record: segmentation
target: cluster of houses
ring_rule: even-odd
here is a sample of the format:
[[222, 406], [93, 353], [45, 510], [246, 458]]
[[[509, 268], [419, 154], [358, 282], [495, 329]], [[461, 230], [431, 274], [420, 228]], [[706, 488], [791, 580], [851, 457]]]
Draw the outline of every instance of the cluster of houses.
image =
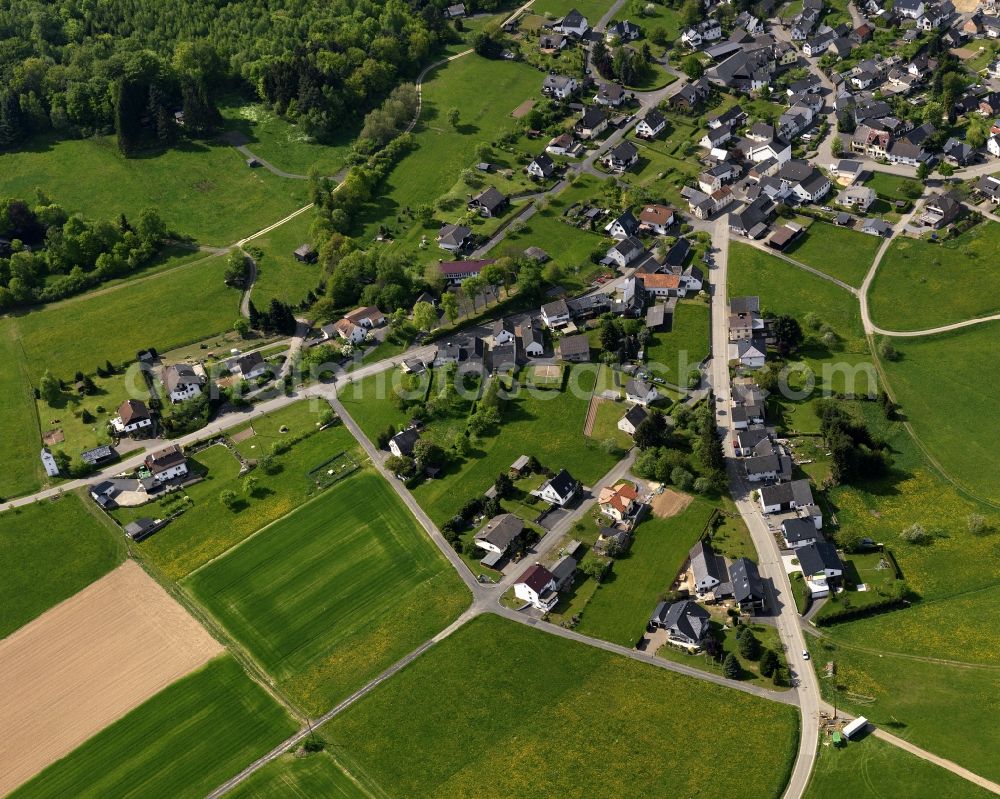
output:
[[103, 480], [91, 486], [89, 492], [93, 500], [101, 507], [107, 510], [112, 510], [121, 504], [131, 506], [143, 504], [166, 487], [183, 483], [189, 478], [189, 469], [187, 459], [181, 446], [174, 444], [148, 454], [143, 463], [132, 478], [119, 477]]

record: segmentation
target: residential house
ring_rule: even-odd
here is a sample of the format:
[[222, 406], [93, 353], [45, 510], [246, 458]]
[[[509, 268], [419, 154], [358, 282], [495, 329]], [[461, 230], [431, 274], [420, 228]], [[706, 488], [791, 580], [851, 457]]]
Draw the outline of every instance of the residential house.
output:
[[44, 447], [40, 451], [40, 458], [47, 476], [50, 477], [57, 477], [60, 472], [59, 467], [53, 454], [48, 448]]
[[893, 10], [897, 16], [902, 18], [916, 20], [925, 14], [925, 5], [924, 0], [896, 0], [893, 6]]
[[759, 368], [764, 366], [766, 359], [766, 346], [762, 338], [741, 339], [730, 345], [730, 360], [736, 360], [740, 366], [748, 368]]
[[549, 156], [542, 152], [532, 160], [526, 168], [526, 173], [532, 177], [541, 180], [545, 180], [552, 176], [555, 170], [555, 165]]
[[564, 133], [552, 138], [547, 145], [545, 149], [546, 152], [553, 155], [565, 155], [569, 154], [570, 150], [574, 148], [575, 140], [573, 136], [568, 133]]
[[961, 214], [963, 210], [961, 202], [949, 193], [942, 193], [932, 197], [925, 202], [922, 213], [919, 218], [919, 223], [924, 226], [932, 228], [936, 230], [944, 227], [956, 220]]
[[575, 9], [571, 9], [562, 19], [553, 26], [556, 31], [579, 38], [584, 36], [590, 28], [587, 18]]
[[624, 269], [644, 252], [644, 248], [642, 242], [633, 235], [627, 238], [617, 242], [607, 250], [606, 257], [607, 262], [615, 264], [619, 268]]
[[767, 224], [773, 215], [775, 208], [774, 204], [767, 196], [761, 196], [751, 202], [747, 203], [728, 215], [728, 222], [730, 230], [738, 235], [753, 239], [761, 238], [767, 231]]
[[602, 158], [602, 162], [610, 171], [621, 174], [638, 161], [639, 155], [637, 147], [630, 141], [624, 140], [607, 152]]
[[833, 544], [825, 541], [821, 541], [798, 548], [795, 553], [800, 565], [803, 574], [812, 585], [814, 595], [818, 593], [815, 588], [829, 585], [831, 581], [840, 578], [843, 574], [843, 564]]
[[355, 345], [364, 341], [366, 335], [366, 331], [364, 327], [357, 325], [345, 318], [341, 318], [335, 322], [324, 326], [321, 331], [325, 339], [330, 339], [337, 337]]
[[541, 306], [540, 312], [541, 318], [546, 327], [553, 328], [561, 326], [569, 322], [571, 318], [569, 307], [564, 299], [561, 298]]
[[481, 367], [485, 357], [485, 347], [482, 339], [477, 336], [461, 337], [438, 345], [433, 361], [433, 367], [439, 367], [451, 364], [460, 364], [467, 368]]
[[643, 207], [639, 214], [638, 219], [640, 230], [650, 231], [658, 235], [666, 235], [668, 231], [675, 223], [675, 212], [670, 206], [651, 204]]
[[627, 402], [645, 407], [653, 403], [660, 397], [654, 385], [640, 378], [630, 378], [626, 384], [625, 390]]
[[639, 232], [640, 224], [629, 208], [627, 209], [617, 217], [606, 225], [604, 229], [613, 239], [621, 240], [633, 236]]
[[588, 337], [584, 334], [575, 334], [577, 335], [565, 336], [560, 339], [556, 347], [556, 352], [559, 359], [571, 362], [585, 362], [590, 360], [590, 346]]
[[642, 34], [641, 28], [628, 20], [612, 23], [605, 29], [605, 41], [610, 43], [616, 40], [620, 42], [624, 42], [633, 41], [639, 38]]
[[650, 108], [636, 126], [636, 135], [641, 138], [648, 139], [654, 139], [666, 126], [666, 118], [655, 108]]
[[466, 14], [466, 8], [463, 2], [456, 4], [450, 5], [444, 9], [443, 14], [446, 19], [456, 19], [464, 17]]
[[1000, 157], [1000, 134], [993, 134], [988, 138], [986, 144], [987, 150], [993, 157]]
[[495, 259], [472, 259], [470, 260], [448, 261], [439, 261], [439, 270], [447, 285], [460, 285], [468, 278], [478, 276], [485, 267], [495, 262]]
[[875, 191], [869, 187], [858, 185], [851, 185], [839, 193], [836, 199], [836, 203], [842, 206], [851, 208], [861, 212], [866, 212], [877, 201], [877, 195]]
[[553, 477], [545, 481], [537, 492], [540, 497], [551, 504], [562, 507], [570, 503], [580, 490], [580, 483], [573, 478], [566, 469], [562, 469]]
[[157, 484], [162, 484], [188, 474], [188, 468], [186, 459], [180, 446], [175, 444], [145, 456], [144, 464]]
[[556, 590], [556, 579], [550, 571], [540, 564], [534, 564], [525, 571], [514, 585], [515, 596], [535, 608], [546, 612], [552, 610], [558, 602], [558, 594]]
[[470, 242], [472, 233], [470, 229], [464, 226], [453, 224], [445, 224], [439, 230], [437, 237], [438, 246], [442, 249], [451, 252], [458, 252], [464, 249]]
[[759, 501], [763, 514], [768, 514], [792, 510], [814, 504], [809, 480], [801, 479], [773, 485], [763, 486], [759, 491]]
[[521, 323], [518, 329], [521, 343], [521, 347], [526, 356], [533, 357], [541, 357], [544, 353], [544, 336], [542, 331], [533, 320], [527, 319]]
[[761, 424], [756, 424], [735, 432], [732, 439], [735, 454], [739, 457], [750, 457], [762, 442], [770, 442], [770, 438], [772, 431]]
[[237, 371], [242, 379], [247, 381], [254, 380], [266, 374], [269, 368], [260, 352], [256, 351], [242, 356], [236, 359], [234, 363], [235, 368], [231, 367], [231, 371]]
[[699, 188], [708, 195], [722, 187], [722, 185], [732, 180], [739, 175], [739, 169], [735, 164], [728, 162], [723, 162], [711, 167], [700, 174], [699, 179]]
[[699, 145], [706, 149], [714, 149], [719, 147], [731, 139], [733, 135], [733, 127], [730, 123], [714, 128], [710, 128], [702, 137], [699, 141]]
[[413, 456], [414, 446], [420, 438], [419, 431], [415, 428], [411, 427], [395, 434], [390, 440], [388, 445], [391, 453], [397, 457], [409, 457]]
[[494, 187], [490, 186], [471, 198], [468, 203], [468, 209], [476, 211], [483, 217], [490, 218], [501, 215], [509, 206], [509, 198]]
[[690, 599], [670, 604], [661, 601], [656, 607], [649, 621], [650, 628], [654, 629], [658, 628], [666, 630], [669, 640], [690, 648], [699, 648], [710, 630], [710, 613]]
[[864, 220], [860, 228], [860, 232], [881, 237], [886, 237], [890, 235], [892, 231], [892, 226], [888, 223], [881, 219], [873, 218]]
[[152, 420], [147, 407], [143, 401], [130, 399], [123, 402], [119, 407], [117, 416], [110, 421], [117, 435], [131, 435], [151, 428]]
[[710, 95], [711, 87], [707, 80], [701, 78], [682, 87], [669, 101], [673, 109], [688, 112], [693, 112], [699, 109]]
[[728, 576], [723, 558], [714, 551], [710, 542], [703, 538], [698, 541], [691, 549], [689, 553], [690, 568], [692, 575], [695, 590], [699, 596], [711, 594], [727, 596], [731, 588], [728, 582]]
[[767, 609], [767, 600], [763, 581], [756, 563], [748, 558], [742, 557], [732, 562], [729, 569], [729, 579], [734, 599], [742, 612], [753, 613], [760, 613]]
[[550, 571], [555, 582], [555, 588], [557, 592], [565, 589], [571, 587], [578, 567], [578, 561], [572, 554], [566, 554], [559, 559], [552, 567]]
[[162, 380], [169, 399], [173, 403], [180, 403], [200, 395], [204, 384], [204, 376], [200, 374], [189, 364], [180, 363], [167, 366], [163, 372]]
[[762, 333], [764, 327], [764, 323], [760, 313], [759, 297], [753, 296], [731, 298], [730, 303], [729, 330], [729, 341], [736, 341], [752, 338]]
[[118, 456], [116, 452], [110, 445], [103, 445], [81, 452], [80, 459], [89, 466], [97, 466], [113, 460]]
[[579, 90], [579, 84], [575, 77], [556, 74], [549, 74], [543, 79], [542, 93], [547, 96], [561, 100], [568, 100]]
[[631, 543], [631, 537], [628, 531], [615, 528], [599, 527], [599, 535], [593, 546], [593, 550], [596, 554], [608, 557], [616, 557], [626, 553]]
[[491, 562], [484, 565], [492, 566], [496, 564], [502, 556], [506, 554], [511, 545], [519, 539], [524, 529], [523, 521], [515, 515], [510, 513], [504, 513], [494, 517], [473, 537], [476, 546], [495, 556]]
[[560, 33], [543, 33], [539, 38], [539, 49], [546, 54], [553, 54], [558, 52], [565, 48], [570, 39], [565, 35]]
[[708, 18], [686, 29], [682, 32], [681, 39], [683, 43], [692, 49], [697, 49], [707, 42], [715, 41], [721, 38], [722, 34], [721, 26], [718, 21], [712, 18]]
[[494, 322], [491, 329], [493, 341], [494, 345], [506, 345], [514, 342], [515, 336], [515, 327], [513, 323], [510, 319], [501, 319]]
[[647, 418], [648, 414], [643, 406], [636, 404], [629, 409], [619, 421], [617, 425], [618, 429], [631, 436], [634, 435], [636, 430], [641, 423]]
[[624, 521], [637, 513], [639, 505], [639, 494], [631, 483], [623, 482], [617, 484], [613, 487], [606, 487], [601, 490], [598, 501], [601, 512], [605, 515], [620, 523]]
[[371, 329], [381, 326], [385, 323], [385, 316], [376, 306], [364, 306], [355, 309], [344, 315], [344, 318], [358, 325], [367, 329]]
[[942, 149], [945, 159], [950, 163], [957, 166], [966, 166], [975, 158], [975, 149], [968, 144], [954, 137], [952, 137], [947, 140]]
[[784, 519], [781, 524], [782, 536], [786, 548], [794, 550], [826, 539], [810, 520], [801, 518]]
[[807, 161], [793, 159], [785, 163], [778, 172], [778, 176], [788, 187], [798, 202], [809, 203], [817, 202], [829, 192], [830, 186], [829, 179]]
[[608, 115], [602, 109], [590, 107], [585, 110], [575, 126], [576, 135], [583, 139], [589, 140], [597, 137], [607, 128], [608, 122]]
[[736, 18], [733, 24], [735, 29], [741, 29], [754, 36], [764, 33], [764, 25], [761, 19], [755, 16], [748, 11], [742, 11]]
[[977, 193], [995, 205], [1000, 205], [1000, 178], [984, 175], [977, 182], [974, 187]]
[[610, 107], [619, 107], [625, 98], [625, 93], [623, 87], [616, 83], [607, 83], [600, 86], [597, 93], [594, 98], [594, 102], [600, 105]]

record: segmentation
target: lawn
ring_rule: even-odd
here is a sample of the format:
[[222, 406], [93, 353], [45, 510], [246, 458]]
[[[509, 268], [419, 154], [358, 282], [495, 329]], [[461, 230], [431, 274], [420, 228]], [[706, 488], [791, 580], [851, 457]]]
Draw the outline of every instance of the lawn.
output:
[[875, 190], [878, 195], [892, 201], [901, 200], [912, 203], [912, 197], [905, 189], [908, 184], [920, 184], [912, 178], [891, 175], [874, 170], [871, 177], [863, 184]]
[[805, 233], [785, 251], [788, 256], [856, 287], [860, 286], [871, 265], [882, 242], [880, 238], [814, 220]]
[[114, 137], [98, 137], [80, 140], [36, 138], [17, 152], [4, 155], [0, 190], [5, 196], [33, 197], [36, 186], [71, 213], [79, 212], [92, 219], [113, 219], [123, 212], [132, 219], [144, 208], [156, 207], [169, 227], [180, 235], [192, 237], [202, 243], [224, 246], [280, 219], [308, 202], [306, 181], [284, 180], [262, 169], [252, 170], [246, 166], [242, 155], [229, 146], [210, 143], [187, 143], [158, 154], [127, 159], [119, 153]]
[[898, 239], [892, 243], [876, 274], [870, 290], [871, 313], [875, 324], [886, 329], [903, 331], [922, 330], [1000, 312], [1000, 274], [996, 267], [997, 252], [1000, 248], [1000, 224], [988, 220], [957, 237], [940, 243], [909, 239]]
[[74, 796], [101, 799], [112, 796], [175, 799], [201, 797], [296, 731], [297, 725], [264, 689], [250, 679], [232, 657], [225, 656], [215, 659], [196, 672], [177, 681], [104, 730], [11, 794], [19, 799]]
[[69, 493], [57, 498], [0, 513], [0, 563], [6, 564], [0, 587], [0, 639], [101, 577], [123, 561], [125, 554], [124, 542], [120, 534], [94, 506], [88, 507], [90, 500], [75, 493]]
[[246, 145], [254, 154], [282, 170], [294, 174], [307, 175], [311, 167], [316, 166], [324, 176], [332, 176], [344, 166], [352, 143], [360, 129], [359, 125], [345, 125], [341, 131], [339, 140], [331, 144], [320, 144], [298, 129], [298, 125], [279, 116], [261, 104], [253, 102], [246, 102], [237, 97], [231, 97], [220, 109], [228, 127], [245, 135], [249, 140]]
[[654, 333], [646, 349], [647, 364], [653, 374], [682, 387], [686, 387], [688, 375], [696, 371], [701, 361], [708, 356], [710, 347], [710, 318], [708, 305], [701, 300], [679, 301], [674, 311], [671, 331]]
[[22, 342], [17, 337], [15, 320], [9, 317], [0, 319], [0, 362], [5, 366], [0, 372], [0, 438], [4, 443], [4, 466], [0, 471], [0, 498], [29, 493], [40, 486], [45, 474], [38, 456], [41, 444], [37, 415], [35, 411], [31, 380]]
[[[785, 784], [795, 748], [797, 725], [795, 709], [654, 668], [492, 616], [481, 615], [322, 728], [321, 733], [362, 786], [373, 796], [439, 797], [446, 796], [684, 796], [711, 795], [779, 796]], [[770, 742], [766, 747], [746, 747], [747, 737]], [[713, 718], [711, 725], [691, 725], [694, 716]]]
[[900, 339], [893, 342], [902, 355], [898, 361], [882, 361], [888, 382], [915, 434], [945, 470], [962, 486], [976, 495], [995, 501], [1000, 500], [1000, 487], [996, 479], [1000, 464], [1000, 454], [991, 443], [1000, 440], [1000, 421], [993, 410], [1000, 385], [1000, 373], [994, 368], [984, 368], [984, 358], [996, 348], [997, 323], [988, 323], [957, 331], [928, 337]]
[[[122, 401], [135, 394], [129, 391], [130, 386], [134, 386], [145, 395], [145, 384], [128, 374], [119, 372], [104, 379], [95, 375], [92, 379], [95, 387], [95, 394], [83, 395], [73, 389], [72, 375], [63, 376], [69, 381], [69, 390], [61, 392], [58, 400], [52, 406], [40, 398], [35, 401], [37, 417], [43, 434], [52, 430], [61, 430], [64, 437], [63, 441], [52, 446], [51, 450], [62, 450], [75, 459], [81, 451], [113, 442], [107, 431], [110, 420], [117, 415], [117, 409]], [[84, 421], [83, 413], [90, 413], [92, 421]]]
[[[295, 430], [293, 435], [312, 434], [294, 443], [289, 451], [275, 457], [276, 473], [270, 476], [257, 469], [252, 474], [259, 482], [253, 496], [247, 496], [239, 476], [240, 462], [223, 446], [213, 446], [193, 456], [193, 462], [207, 472], [206, 480], [187, 486], [183, 495], [189, 498], [187, 510], [160, 531], [135, 546], [144, 559], [153, 565], [168, 579], [178, 579], [223, 553], [266, 525], [290, 513], [318, 491], [306, 473], [341, 451], [356, 451], [356, 443], [344, 426], [330, 428], [317, 432], [305, 422], [306, 430]], [[122, 524], [142, 516], [157, 518], [165, 517], [186, 504], [178, 494], [172, 494], [157, 502], [134, 508], [119, 509], [114, 513]], [[218, 496], [225, 490], [234, 490], [239, 498], [231, 511], [222, 504]], [[261, 449], [251, 450], [254, 439], [249, 439], [240, 445], [256, 458], [265, 453]]]
[[572, 0], [541, 0], [533, 5], [532, 9], [533, 13], [547, 15], [556, 18], [560, 18], [574, 8], [586, 17], [589, 24], [593, 27], [607, 11], [611, 5], [605, 0], [583, 0], [579, 2]]
[[47, 368], [62, 379], [71, 379], [76, 370], [91, 373], [108, 359], [114, 364], [131, 363], [138, 350], [151, 345], [162, 351], [201, 339], [230, 328], [239, 314], [239, 292], [224, 285], [225, 256], [218, 256], [146, 278], [142, 278], [50, 305], [15, 318], [16, 333], [20, 338], [35, 381]]
[[689, 550], [700, 537], [714, 509], [714, 503], [697, 496], [680, 515], [663, 519], [650, 516], [637, 527], [632, 545], [626, 555], [615, 560], [612, 573], [597, 590], [583, 611], [577, 628], [579, 632], [630, 647], [634, 646], [644, 633], [649, 618], [661, 595], [669, 591], [687, 557]]
[[[867, 653], [838, 646], [830, 639], [817, 640], [807, 637], [824, 699], [832, 704], [836, 697], [840, 707], [856, 715], [863, 715], [879, 727], [993, 780], [1000, 778], [1000, 764], [995, 755], [995, 737], [991, 734], [969, 734], [970, 730], [993, 730], [997, 677], [996, 665], [975, 667], [931, 663], [884, 653]], [[825, 662], [835, 661], [837, 673], [834, 680], [823, 677]], [[835, 697], [835, 686], [839, 686], [839, 696]]]
[[624, 415], [627, 408], [624, 404], [602, 399], [598, 404], [594, 425], [589, 437], [598, 442], [602, 442], [611, 438], [621, 450], [629, 450], [633, 444], [631, 436], [619, 429], [617, 424]]
[[310, 290], [316, 289], [321, 279], [321, 267], [316, 264], [308, 264], [297, 261], [293, 255], [294, 250], [304, 243], [312, 243], [309, 231], [314, 218], [313, 214], [305, 213], [267, 234], [253, 240], [249, 246], [263, 251], [264, 255], [258, 262], [258, 277], [252, 290], [251, 298], [258, 309], [266, 310], [273, 298], [295, 305], [303, 301]]
[[904, 796], [910, 799], [985, 799], [992, 794], [936, 765], [915, 756], [895, 746], [869, 735], [860, 740], [847, 742], [846, 746], [836, 747], [831, 744], [820, 746], [818, 759], [805, 795], [806, 799], [843, 799], [846, 795], [856, 799], [881, 799], [888, 796]]
[[387, 483], [370, 471], [347, 478], [249, 541], [188, 577], [184, 584], [255, 657], [299, 707], [313, 716], [319, 715], [449, 624], [469, 604], [468, 592]]
[[335, 759], [326, 750], [305, 757], [294, 754], [285, 754], [257, 771], [227, 795], [237, 799], [270, 799], [296, 797], [303, 799], [371, 799], [338, 765]]
[[[403, 209], [433, 203], [453, 186], [460, 173], [475, 162], [475, 150], [478, 144], [495, 139], [503, 130], [513, 129], [515, 122], [510, 113], [526, 99], [538, 98], [543, 77], [537, 70], [520, 63], [485, 59], [473, 54], [441, 66], [428, 75], [422, 87], [422, 109], [419, 123], [414, 133], [417, 148], [396, 166], [380, 191], [377, 201], [366, 209], [362, 220], [367, 226], [364, 239], [371, 239], [379, 223], [393, 221]], [[460, 121], [454, 128], [447, 120], [447, 111], [453, 107], [460, 109]]]

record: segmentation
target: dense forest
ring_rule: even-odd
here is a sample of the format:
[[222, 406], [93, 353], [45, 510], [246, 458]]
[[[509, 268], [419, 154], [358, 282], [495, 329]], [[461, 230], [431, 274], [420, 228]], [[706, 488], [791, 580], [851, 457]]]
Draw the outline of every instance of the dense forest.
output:
[[0, 199], [0, 310], [33, 303], [57, 300], [93, 287], [106, 280], [126, 275], [146, 265], [153, 259], [167, 234], [167, 228], [154, 209], [143, 210], [133, 222], [122, 215], [115, 221], [90, 222], [79, 215], [71, 216], [44, 195], [39, 195], [34, 203], [12, 198]]
[[[222, 92], [236, 90], [255, 94], [278, 113], [297, 121], [308, 134], [322, 140], [333, 138], [348, 120], [356, 120], [376, 105], [404, 78], [414, 76], [452, 32], [441, 14], [446, 0], [323, 0], [155, 0], [0, 0], [0, 149], [14, 149], [31, 135], [51, 131], [72, 137], [117, 132], [123, 153], [153, 146], [169, 146], [179, 134], [203, 135], [219, 123], [216, 101]], [[471, 7], [491, 11], [499, 0], [480, 0]]]

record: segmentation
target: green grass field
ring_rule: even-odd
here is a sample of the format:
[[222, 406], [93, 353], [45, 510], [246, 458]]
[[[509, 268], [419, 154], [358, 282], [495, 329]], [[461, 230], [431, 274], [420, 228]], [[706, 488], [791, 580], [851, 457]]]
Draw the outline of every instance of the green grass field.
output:
[[622, 403], [603, 400], [599, 402], [593, 428], [590, 435], [592, 439], [600, 443], [607, 439], [613, 439], [622, 451], [630, 449], [633, 444], [631, 436], [617, 428], [617, 424], [625, 413], [627, 407]]
[[[522, 391], [506, 402], [501, 425], [497, 433], [472, 442], [472, 448], [467, 458], [454, 460], [437, 479], [425, 481], [412, 490], [416, 499], [437, 524], [449, 519], [468, 498], [480, 495], [522, 454], [534, 455], [544, 467], [557, 471], [564, 467], [586, 485], [591, 485], [613, 465], [615, 458], [602, 451], [598, 443], [581, 435], [596, 375], [596, 366], [579, 365], [570, 368], [566, 391]], [[355, 419], [369, 438], [374, 439], [391, 423], [398, 428], [413, 415], [399, 410], [389, 396], [385, 377], [372, 376], [341, 392], [340, 398], [349, 414]], [[464, 432], [469, 403], [460, 399], [446, 419], [428, 424], [428, 437], [443, 443], [455, 432]]]
[[651, 372], [675, 384], [686, 386], [687, 377], [710, 352], [709, 306], [701, 300], [680, 301], [676, 307], [670, 332], [654, 332], [647, 349], [646, 360]]
[[813, 221], [803, 235], [785, 251], [788, 256], [856, 287], [860, 286], [871, 265], [882, 242], [879, 238], [848, 229], [817, 221]]
[[[239, 477], [239, 462], [225, 447], [213, 446], [197, 454], [193, 460], [207, 470], [206, 480], [190, 485], [184, 492], [192, 503], [187, 511], [154, 535], [135, 546], [144, 558], [169, 579], [179, 579], [210, 560], [220, 555], [266, 525], [290, 513], [318, 491], [307, 477], [307, 472], [342, 451], [356, 451], [356, 442], [342, 425], [313, 433], [314, 425], [304, 419], [299, 428], [291, 427], [291, 435], [312, 434], [294, 444], [289, 452], [276, 457], [277, 473], [269, 476], [256, 469], [252, 474], [260, 482], [254, 496], [246, 496], [243, 482]], [[122, 524], [142, 516], [165, 517], [182, 505], [179, 500], [161, 501], [143, 506], [120, 509], [114, 513]], [[218, 500], [223, 490], [234, 490], [240, 499], [231, 511]], [[253, 458], [265, 453], [250, 449], [254, 438], [240, 444]]]
[[286, 172], [307, 175], [312, 165], [318, 167], [323, 175], [332, 176], [343, 167], [352, 142], [361, 127], [345, 126], [341, 139], [331, 144], [319, 144], [299, 130], [298, 126], [280, 117], [259, 103], [247, 102], [233, 96], [220, 109], [229, 129], [243, 133], [249, 140], [246, 146], [257, 156]]
[[819, 746], [820, 755], [815, 766], [806, 794], [806, 799], [841, 799], [847, 795], [855, 799], [881, 799], [888, 796], [904, 796], [910, 799], [985, 799], [992, 794], [939, 767], [869, 735], [863, 739], [839, 748], [829, 745]]
[[1000, 488], [995, 477], [1000, 465], [1000, 454], [990, 442], [1000, 440], [1000, 421], [992, 411], [1000, 384], [1000, 376], [994, 368], [984, 368], [984, 354], [994, 351], [999, 324], [994, 322], [935, 336], [895, 340], [894, 344], [903, 355], [897, 362], [883, 361], [889, 384], [914, 432], [945, 470], [963, 486], [978, 496], [994, 501], [1000, 500]]
[[[427, 76], [422, 88], [422, 110], [419, 124], [415, 130], [417, 149], [401, 161], [389, 176], [376, 202], [366, 209], [363, 220], [366, 225], [365, 239], [371, 239], [379, 222], [395, 218], [402, 209], [432, 203], [451, 188], [462, 171], [474, 163], [476, 146], [497, 136], [501, 130], [513, 129], [515, 122], [510, 113], [525, 100], [539, 97], [542, 74], [522, 63], [488, 60], [472, 54], [441, 67]], [[452, 106], [460, 109], [460, 122], [455, 129], [447, 122], [447, 112]]]
[[317, 288], [321, 275], [321, 267], [315, 264], [303, 264], [293, 257], [293, 251], [303, 243], [313, 243], [308, 231], [315, 217], [312, 213], [304, 213], [284, 225], [252, 241], [249, 246], [259, 248], [264, 252], [264, 257], [258, 262], [258, 277], [250, 296], [258, 309], [266, 309], [274, 298], [294, 305], [304, 300], [309, 291]]
[[111, 796], [173, 799], [201, 797], [297, 730], [297, 725], [266, 691], [250, 679], [232, 657], [224, 656], [212, 661], [198, 671], [170, 685], [11, 794], [19, 799], [74, 796], [104, 799]]
[[338, 765], [334, 758], [326, 750], [306, 757], [286, 754], [259, 770], [228, 794], [235, 799], [273, 799], [294, 797], [300, 799], [371, 799]]
[[17, 337], [15, 320], [9, 317], [0, 319], [0, 362], [5, 366], [0, 372], [0, 438], [4, 443], [4, 468], [0, 470], [0, 498], [28, 493], [39, 487], [45, 475], [39, 459], [41, 444], [37, 415], [35, 411], [31, 377], [21, 341]]
[[898, 239], [891, 245], [877, 272], [870, 291], [871, 314], [875, 324], [889, 330], [907, 331], [927, 329], [1000, 312], [1000, 274], [996, 267], [997, 252], [1000, 247], [1000, 224], [986, 221], [957, 237], [938, 244], [920, 240]]
[[188, 577], [183, 583], [253, 655], [302, 709], [315, 716], [321, 713], [448, 625], [469, 604], [468, 592], [387, 483], [369, 471], [345, 479], [243, 545]]
[[132, 362], [138, 350], [152, 345], [163, 352], [173, 347], [199, 340], [231, 327], [239, 314], [239, 291], [224, 286], [225, 256], [219, 256], [147, 278], [141, 278], [104, 290], [99, 290], [36, 310], [15, 318], [15, 332], [22, 340], [32, 381], [36, 383], [46, 368], [64, 379], [71, 379], [76, 369], [90, 374], [107, 360], [115, 364]]
[[641, 638], [660, 595], [668, 591], [686, 559], [690, 549], [698, 539], [710, 517], [714, 506], [710, 501], [696, 497], [682, 513], [674, 517], [661, 519], [650, 516], [637, 527], [632, 545], [626, 556], [615, 560], [612, 573], [597, 590], [583, 612], [577, 630], [582, 633], [631, 647]]
[[55, 500], [41, 502], [0, 514], [0, 562], [7, 564], [4, 578], [0, 583], [0, 639], [27, 622], [79, 591], [121, 563], [125, 555], [124, 540], [112, 524], [94, 507], [85, 506], [91, 500], [71, 492]]
[[[790, 768], [798, 732], [794, 708], [676, 675], [489, 615], [472, 621], [321, 729], [320, 733], [370, 795], [421, 796], [733, 796], [775, 797], [781, 794]], [[712, 718], [712, 725], [691, 724], [694, 716]], [[747, 747], [747, 738], [769, 742], [767, 746]]]
[[250, 170], [239, 153], [226, 145], [189, 143], [149, 157], [124, 158], [118, 150], [113, 136], [76, 140], [35, 139], [20, 151], [5, 155], [0, 190], [5, 196], [32, 197], [37, 186], [69, 212], [79, 212], [93, 219], [113, 219], [123, 212], [131, 218], [147, 207], [157, 207], [168, 226], [182, 236], [190, 236], [202, 243], [224, 246], [280, 219], [308, 202], [306, 181], [284, 180], [262, 169]]

